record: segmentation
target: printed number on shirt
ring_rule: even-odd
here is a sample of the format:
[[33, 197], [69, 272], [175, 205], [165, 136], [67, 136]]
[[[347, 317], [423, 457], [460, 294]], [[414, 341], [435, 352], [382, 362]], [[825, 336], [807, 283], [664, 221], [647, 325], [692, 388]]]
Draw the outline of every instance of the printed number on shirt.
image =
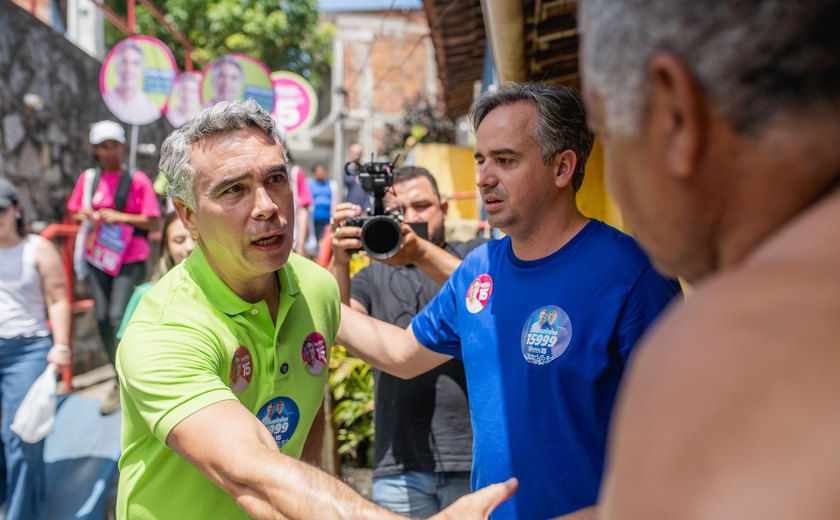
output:
[[557, 331], [548, 331], [545, 333], [528, 333], [526, 341], [526, 345], [531, 346], [546, 346], [550, 347], [555, 345], [557, 341]]

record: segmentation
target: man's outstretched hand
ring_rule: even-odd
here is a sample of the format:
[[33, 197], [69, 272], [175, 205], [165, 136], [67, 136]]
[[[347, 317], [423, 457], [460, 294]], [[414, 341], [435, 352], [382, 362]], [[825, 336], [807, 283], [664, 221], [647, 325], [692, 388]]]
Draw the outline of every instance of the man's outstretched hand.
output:
[[513, 477], [504, 482], [490, 485], [459, 499], [443, 511], [430, 518], [434, 520], [485, 520], [496, 507], [504, 501], [511, 497], [518, 487], [518, 480]]

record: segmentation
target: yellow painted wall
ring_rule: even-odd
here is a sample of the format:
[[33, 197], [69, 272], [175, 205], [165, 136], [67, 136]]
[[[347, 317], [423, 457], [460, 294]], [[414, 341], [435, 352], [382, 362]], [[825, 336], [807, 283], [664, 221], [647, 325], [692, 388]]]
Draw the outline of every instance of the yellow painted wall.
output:
[[[475, 184], [475, 164], [472, 148], [443, 144], [419, 144], [414, 148], [415, 164], [429, 170], [436, 178], [442, 196], [447, 197], [455, 193], [476, 193], [476, 198], [466, 199], [450, 200], [448, 218], [455, 220], [475, 220], [479, 218], [477, 191]], [[576, 196], [579, 209], [586, 215], [600, 220], [625, 231], [624, 223], [619, 208], [607, 192], [604, 176], [604, 165], [603, 148], [597, 138], [588, 161], [583, 185]]]
[[607, 191], [604, 175], [604, 165], [603, 148], [597, 138], [587, 163], [584, 181], [577, 195], [578, 207], [584, 215], [603, 221], [619, 229], [626, 231], [619, 208]]
[[449, 197], [454, 193], [473, 193], [474, 197], [466, 199], [450, 199], [447, 219], [460, 220], [479, 219], [477, 190], [475, 183], [476, 172], [475, 167], [474, 152], [472, 148], [452, 145], [431, 143], [433, 144], [418, 144], [414, 149], [415, 165], [428, 169], [437, 180], [439, 191], [443, 197]]

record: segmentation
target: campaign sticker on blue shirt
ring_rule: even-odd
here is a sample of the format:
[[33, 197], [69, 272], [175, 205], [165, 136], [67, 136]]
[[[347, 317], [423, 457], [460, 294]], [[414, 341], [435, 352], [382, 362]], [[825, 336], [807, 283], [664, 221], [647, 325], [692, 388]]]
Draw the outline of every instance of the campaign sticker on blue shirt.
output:
[[492, 278], [486, 273], [478, 276], [471, 282], [468, 288], [465, 300], [467, 310], [473, 314], [478, 313], [486, 307], [492, 293], [493, 285]]
[[280, 396], [269, 401], [261, 407], [257, 414], [257, 418], [262, 422], [273, 436], [278, 447], [281, 448], [290, 440], [294, 433], [298, 424], [300, 415], [298, 406], [291, 398]]
[[570, 343], [572, 335], [572, 325], [569, 317], [565, 311], [559, 307], [552, 305], [548, 305], [534, 310], [526, 321], [521, 334], [521, 347], [524, 358], [530, 363], [537, 365], [546, 365], [564, 353]]

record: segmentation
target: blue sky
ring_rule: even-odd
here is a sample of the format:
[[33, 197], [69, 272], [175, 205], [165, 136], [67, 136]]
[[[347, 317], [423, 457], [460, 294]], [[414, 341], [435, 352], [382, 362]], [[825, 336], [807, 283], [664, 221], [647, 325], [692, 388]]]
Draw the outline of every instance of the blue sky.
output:
[[387, 9], [393, 4], [395, 9], [405, 9], [407, 8], [418, 9], [422, 8], [422, 0], [318, 0], [318, 6], [320, 11], [346, 11]]

